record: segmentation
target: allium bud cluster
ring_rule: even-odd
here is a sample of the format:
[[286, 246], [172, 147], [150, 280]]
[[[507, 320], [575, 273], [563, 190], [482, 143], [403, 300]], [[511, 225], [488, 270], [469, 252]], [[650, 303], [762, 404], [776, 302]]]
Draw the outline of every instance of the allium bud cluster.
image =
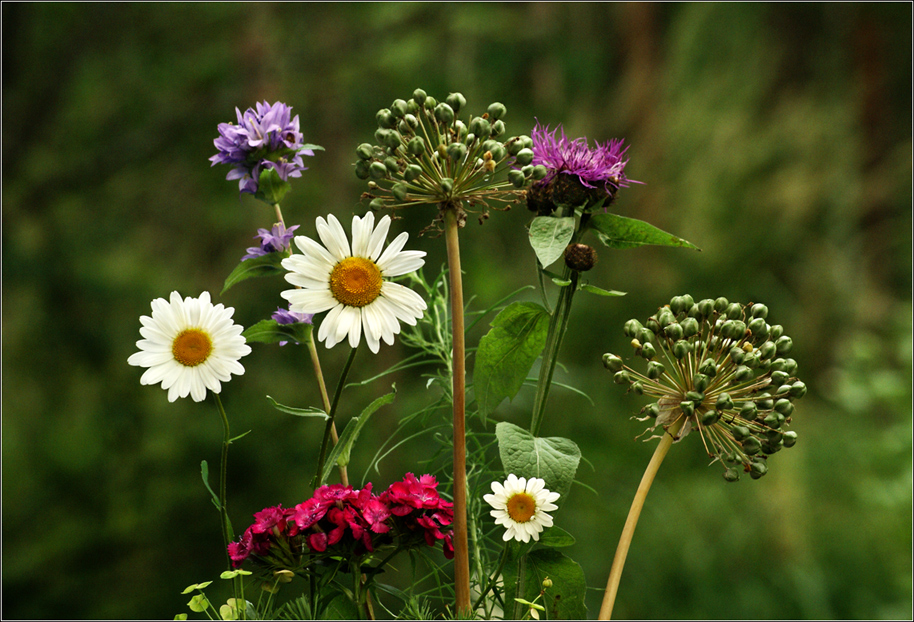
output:
[[613, 373], [615, 383], [629, 385], [631, 391], [657, 400], [642, 409], [642, 421], [653, 419], [652, 430], [660, 426], [665, 430], [681, 420], [677, 441], [697, 428], [708, 454], [725, 465], [724, 478], [730, 482], [739, 479], [740, 469], [755, 479], [767, 474], [767, 457], [796, 443], [797, 434], [785, 428], [790, 424], [795, 401], [806, 394], [806, 385], [796, 378], [797, 361], [786, 357], [793, 344], [780, 325], [769, 325], [766, 320], [769, 309], [764, 305], [731, 303], [725, 298], [695, 302], [690, 295], [675, 297], [644, 323], [631, 319], [625, 325], [625, 334], [631, 337], [635, 355], [647, 361], [647, 370], [643, 374], [625, 365], [619, 356], [604, 354], [603, 363]]
[[481, 206], [484, 215], [491, 201], [506, 203], [518, 201], [519, 193], [531, 179], [543, 178], [546, 171], [533, 165], [532, 140], [527, 136], [507, 137], [503, 118], [507, 110], [502, 103], [492, 103], [481, 116], [471, 116], [466, 123], [457, 116], [467, 103], [462, 93], [452, 93], [441, 103], [418, 88], [409, 100], [397, 99], [389, 107], [378, 111], [375, 144], [363, 143], [357, 149], [356, 176], [369, 182], [369, 191], [363, 195], [373, 209], [400, 208], [421, 204], [458, 208]]
[[310, 499], [291, 508], [270, 507], [254, 514], [255, 522], [247, 528], [239, 540], [230, 544], [227, 548], [235, 568], [250, 558], [270, 573], [280, 569], [296, 571], [306, 570], [305, 565], [324, 558], [339, 557], [346, 559], [365, 556], [383, 549], [410, 549], [443, 541], [445, 557], [453, 557], [452, 535], [449, 526], [453, 519], [452, 504], [438, 496], [436, 479], [432, 475], [415, 476], [409, 472], [402, 481], [394, 483], [381, 495], [373, 495], [371, 482], [359, 491], [350, 486], [330, 485], [319, 487]]

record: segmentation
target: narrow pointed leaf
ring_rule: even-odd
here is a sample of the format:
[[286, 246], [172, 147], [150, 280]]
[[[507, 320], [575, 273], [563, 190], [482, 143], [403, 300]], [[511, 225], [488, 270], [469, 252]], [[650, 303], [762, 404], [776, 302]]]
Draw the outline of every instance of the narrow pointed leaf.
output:
[[353, 417], [347, 424], [339, 438], [339, 442], [334, 446], [326, 461], [327, 468], [325, 468], [319, 485], [325, 485], [331, 471], [330, 465], [346, 466], [349, 462], [351, 449], [371, 415], [381, 407], [392, 402], [396, 394], [396, 389], [394, 385], [394, 391], [376, 399], [364, 409], [358, 417]]
[[267, 398], [276, 409], [282, 412], [302, 417], [314, 417], [321, 418], [325, 420], [329, 418], [328, 414], [324, 410], [315, 407], [301, 408], [295, 408], [283, 405], [277, 402], [275, 399], [268, 395]]
[[251, 278], [269, 276], [285, 273], [285, 270], [281, 266], [281, 261], [287, 256], [285, 253], [273, 252], [262, 256], [249, 259], [243, 261], [237, 266], [233, 270], [226, 279], [221, 293], [225, 293], [230, 288], [240, 282]]
[[580, 289], [584, 291], [602, 296], [608, 296], [612, 297], [619, 296], [623, 296], [627, 294], [624, 292], [613, 290], [607, 290], [588, 284], [581, 284]]
[[700, 249], [688, 241], [663, 231], [646, 222], [609, 213], [593, 214], [588, 225], [597, 231], [599, 239], [607, 246], [611, 248], [621, 249], [634, 248], [647, 245], [682, 247], [698, 250]]

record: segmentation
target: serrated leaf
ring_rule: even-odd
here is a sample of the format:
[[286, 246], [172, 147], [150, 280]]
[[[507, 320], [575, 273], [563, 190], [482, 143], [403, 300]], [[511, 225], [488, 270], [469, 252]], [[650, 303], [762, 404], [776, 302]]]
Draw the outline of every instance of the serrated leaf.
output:
[[533, 219], [529, 228], [529, 241], [542, 266], [546, 267], [561, 257], [574, 234], [575, 228], [575, 219], [571, 216], [558, 218], [549, 216], [540, 216]]
[[277, 402], [275, 399], [268, 395], [267, 398], [276, 409], [285, 413], [303, 417], [315, 417], [325, 419], [323, 420], [329, 419], [329, 415], [322, 409], [314, 407], [300, 408], [295, 408], [283, 405]]
[[285, 253], [274, 252], [261, 256], [241, 261], [239, 265], [235, 267], [226, 279], [221, 293], [225, 293], [230, 288], [240, 282], [251, 278], [269, 276], [280, 274], [285, 272], [281, 265], [281, 261], [287, 256]]
[[580, 289], [584, 291], [602, 296], [609, 296], [613, 297], [618, 296], [623, 296], [627, 294], [624, 292], [613, 290], [607, 290], [588, 284], [581, 284]]
[[248, 342], [272, 343], [294, 341], [292, 342], [307, 344], [311, 337], [312, 325], [307, 323], [298, 322], [291, 324], [280, 324], [274, 319], [260, 321], [244, 330], [242, 334]]
[[685, 240], [663, 231], [646, 222], [609, 213], [593, 214], [589, 221], [589, 226], [596, 230], [602, 243], [611, 248], [621, 249], [634, 248], [647, 245], [682, 247], [699, 250], [696, 246]]
[[496, 432], [501, 460], [506, 474], [514, 474], [518, 477], [536, 477], [545, 480], [546, 488], [561, 495], [560, 499], [564, 499], [570, 488], [580, 461], [581, 454], [576, 444], [569, 439], [557, 437], [542, 438], [533, 436], [529, 431], [507, 422], [499, 422], [496, 427]]
[[549, 315], [541, 305], [528, 302], [515, 302], [501, 311], [492, 321], [490, 331], [480, 340], [475, 357], [473, 376], [473, 386], [479, 412], [484, 416], [491, 414], [505, 398], [512, 399], [518, 393], [530, 369], [544, 348], [549, 325]]
[[381, 407], [392, 402], [396, 394], [395, 385], [392, 392], [376, 399], [364, 409], [360, 415], [351, 419], [339, 437], [339, 441], [332, 449], [326, 461], [324, 471], [319, 485], [325, 485], [331, 471], [330, 465], [346, 466], [349, 462], [351, 449], [371, 415]]

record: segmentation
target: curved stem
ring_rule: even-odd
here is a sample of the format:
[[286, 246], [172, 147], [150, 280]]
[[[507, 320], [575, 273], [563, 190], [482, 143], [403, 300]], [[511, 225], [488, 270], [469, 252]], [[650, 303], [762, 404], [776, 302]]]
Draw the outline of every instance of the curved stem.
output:
[[[323, 376], [315, 340], [312, 334], [308, 342], [309, 351], [320, 391], [323, 407], [329, 416], [332, 407]], [[335, 446], [339, 440], [335, 422], [331, 420], [330, 425], [330, 434], [332, 440]], [[339, 466], [341, 482], [343, 486], [348, 486], [348, 472], [345, 466]]]
[[[232, 562], [228, 552], [228, 545], [233, 541], [234, 537], [226, 505], [227, 471], [228, 448], [231, 441], [229, 422], [224, 408], [218, 393], [213, 393], [222, 421], [224, 434], [221, 454], [219, 494], [219, 506], [227, 565], [227, 570], [232, 570]], [[241, 598], [241, 577], [237, 577], [233, 579], [234, 598]]]
[[610, 572], [598, 619], [603, 620], [610, 620], [624, 565], [639, 517], [648, 493], [660, 466], [686, 418], [682, 417], [666, 430], [654, 452], [639, 485], [623, 529]]
[[334, 430], [334, 421], [340, 397], [347, 377], [351, 368], [357, 348], [352, 348], [337, 385], [333, 400], [328, 411], [329, 416], [326, 425], [321, 446], [317, 470], [313, 484], [314, 488], [321, 483], [323, 477], [324, 463], [326, 459], [329, 442]]
[[452, 388], [453, 410], [453, 489], [454, 511], [453, 531], [455, 586], [455, 610], [458, 617], [470, 612], [468, 531], [467, 519], [466, 478], [465, 399], [465, 344], [462, 283], [456, 207], [448, 206], [445, 210], [445, 230], [450, 286], [453, 344], [453, 373]]

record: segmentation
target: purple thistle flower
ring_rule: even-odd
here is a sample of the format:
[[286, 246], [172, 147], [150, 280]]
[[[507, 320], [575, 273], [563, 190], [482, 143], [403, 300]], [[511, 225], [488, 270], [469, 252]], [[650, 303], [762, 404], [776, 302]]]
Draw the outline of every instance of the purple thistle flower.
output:
[[[308, 314], [296, 312], [278, 307], [276, 312], [272, 314], [271, 318], [281, 325], [286, 325], [300, 323], [312, 324], [313, 314]], [[283, 346], [290, 342], [287, 341], [280, 341], [278, 345]]]
[[300, 225], [294, 225], [286, 229], [282, 223], [278, 223], [273, 226], [272, 230], [268, 230], [261, 228], [258, 229], [258, 233], [255, 238], [261, 238], [261, 242], [259, 247], [250, 247], [246, 249], [247, 253], [240, 261], [243, 261], [266, 255], [273, 252], [284, 252], [289, 250], [291, 241], [295, 231]]
[[568, 139], [561, 125], [550, 132], [548, 126], [543, 126], [538, 122], [531, 134], [534, 156], [532, 165], [544, 165], [550, 172], [539, 184], [545, 185], [553, 180], [559, 172], [577, 176], [583, 186], [590, 188], [597, 188], [599, 184], [611, 195], [616, 188], [627, 187], [629, 183], [643, 183], [626, 178], [624, 170], [628, 160], [623, 158], [628, 147], [622, 148], [622, 139], [613, 139], [603, 144], [597, 143], [594, 148], [589, 147], [586, 138]]
[[265, 168], [275, 168], [281, 179], [286, 182], [291, 177], [301, 177], [301, 171], [306, 170], [303, 164], [302, 155], [314, 156], [313, 150], [303, 148], [303, 136], [300, 130], [299, 116], [291, 117], [291, 107], [279, 101], [271, 105], [265, 101], [256, 105], [256, 109], [248, 108], [243, 115], [236, 107], [237, 124], [221, 123], [217, 127], [220, 136], [213, 141], [219, 153], [209, 158], [213, 166], [217, 164], [228, 164], [234, 166], [226, 176], [227, 180], [239, 179], [239, 190], [243, 193], [257, 193], [260, 173]]

